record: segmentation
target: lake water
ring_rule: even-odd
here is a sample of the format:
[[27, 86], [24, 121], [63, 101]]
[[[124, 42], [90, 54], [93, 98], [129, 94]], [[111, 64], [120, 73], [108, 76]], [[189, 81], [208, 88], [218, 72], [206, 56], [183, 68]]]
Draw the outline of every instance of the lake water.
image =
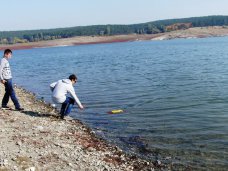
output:
[[[226, 170], [228, 166], [228, 70], [228, 37], [218, 38], [160, 41], [148, 41], [108, 44], [86, 45], [70, 47], [57, 47], [14, 51], [14, 56], [11, 60], [11, 65], [15, 82], [29, 90], [35, 92], [39, 98], [41, 97], [50, 102], [51, 93], [49, 89], [49, 84], [62, 78], [66, 78], [72, 73], [76, 73], [78, 77], [78, 82], [75, 87], [77, 95], [86, 108], [83, 112], [74, 107], [71, 116], [81, 120], [88, 125], [101, 136], [113, 144], [117, 144], [126, 151], [146, 158], [153, 161], [158, 159], [178, 166], [179, 169], [189, 167], [195, 170]], [[114, 115], [106, 114], [112, 109], [123, 109], [125, 113]]]

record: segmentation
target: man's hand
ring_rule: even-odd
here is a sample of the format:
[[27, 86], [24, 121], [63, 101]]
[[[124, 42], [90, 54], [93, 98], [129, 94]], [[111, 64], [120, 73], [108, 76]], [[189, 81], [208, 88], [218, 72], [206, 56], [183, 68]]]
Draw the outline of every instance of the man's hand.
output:
[[84, 108], [82, 105], [78, 107], [81, 109], [82, 111]]
[[5, 80], [1, 80], [1, 83], [4, 84], [7, 82]]

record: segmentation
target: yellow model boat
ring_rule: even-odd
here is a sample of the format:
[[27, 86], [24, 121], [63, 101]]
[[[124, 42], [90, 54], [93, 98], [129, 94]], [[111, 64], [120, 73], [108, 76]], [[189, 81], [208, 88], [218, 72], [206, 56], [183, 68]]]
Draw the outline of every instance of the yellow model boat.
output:
[[113, 110], [107, 113], [114, 114], [123, 113], [123, 110], [119, 109], [117, 110]]

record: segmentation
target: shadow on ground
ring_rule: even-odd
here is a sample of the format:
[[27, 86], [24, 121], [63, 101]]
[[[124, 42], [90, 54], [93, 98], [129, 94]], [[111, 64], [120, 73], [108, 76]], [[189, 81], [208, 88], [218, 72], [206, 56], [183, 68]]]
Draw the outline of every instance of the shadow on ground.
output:
[[55, 118], [59, 118], [59, 116], [57, 115], [47, 113], [43, 113], [31, 111], [20, 111], [23, 113], [30, 116], [35, 117], [48, 117]]

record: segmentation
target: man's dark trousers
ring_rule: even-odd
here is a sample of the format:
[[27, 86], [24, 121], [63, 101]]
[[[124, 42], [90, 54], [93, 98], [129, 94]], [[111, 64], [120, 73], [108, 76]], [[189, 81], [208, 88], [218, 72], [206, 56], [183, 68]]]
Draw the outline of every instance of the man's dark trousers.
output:
[[5, 85], [5, 94], [2, 101], [2, 107], [6, 107], [9, 101], [9, 97], [10, 97], [14, 104], [16, 109], [19, 109], [20, 107], [20, 105], [16, 96], [12, 83], [12, 79], [7, 79], [9, 80], [4, 80], [6, 81], [4, 85]]

